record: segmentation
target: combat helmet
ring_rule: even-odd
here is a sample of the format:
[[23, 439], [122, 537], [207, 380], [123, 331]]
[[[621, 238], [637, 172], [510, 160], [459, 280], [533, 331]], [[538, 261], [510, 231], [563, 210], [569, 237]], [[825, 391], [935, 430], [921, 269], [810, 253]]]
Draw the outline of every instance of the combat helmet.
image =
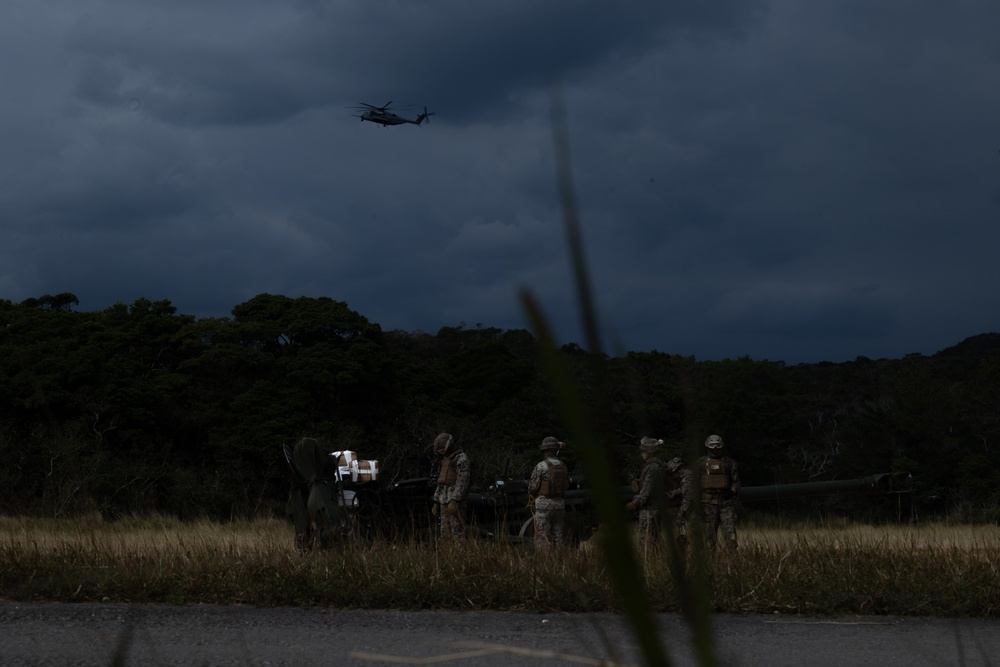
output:
[[658, 452], [660, 447], [663, 443], [663, 440], [654, 438], [647, 436], [645, 436], [641, 439], [639, 447], [641, 452], [648, 453], [654, 453]]
[[722, 437], [718, 435], [710, 435], [705, 442], [705, 447], [712, 449], [718, 449], [723, 447], [724, 443]]
[[541, 451], [557, 451], [566, 445], [554, 437], [550, 436], [545, 438], [544, 438], [540, 446]]
[[680, 457], [674, 457], [667, 462], [666, 465], [667, 470], [672, 473], [675, 473], [683, 467], [683, 463]]
[[441, 433], [434, 439], [433, 448], [435, 454], [444, 455], [447, 451], [453, 440], [453, 436], [448, 433]]

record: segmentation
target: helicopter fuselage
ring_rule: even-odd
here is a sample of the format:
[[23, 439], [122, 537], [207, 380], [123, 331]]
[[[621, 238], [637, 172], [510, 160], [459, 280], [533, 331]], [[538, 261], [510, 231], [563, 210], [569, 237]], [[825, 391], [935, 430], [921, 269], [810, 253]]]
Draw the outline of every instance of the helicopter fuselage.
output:
[[407, 124], [405, 123], [417, 124], [416, 121], [404, 118], [391, 113], [386, 113], [366, 112], [361, 115], [361, 120], [377, 123], [385, 126], [392, 125]]
[[435, 114], [433, 111], [428, 111], [426, 107], [415, 119], [412, 119], [400, 116], [389, 110], [391, 103], [391, 101], [382, 106], [376, 106], [362, 102], [359, 107], [352, 107], [361, 113], [353, 114], [363, 122], [366, 121], [382, 125], [384, 127], [392, 125], [410, 124], [419, 125], [430, 116]]

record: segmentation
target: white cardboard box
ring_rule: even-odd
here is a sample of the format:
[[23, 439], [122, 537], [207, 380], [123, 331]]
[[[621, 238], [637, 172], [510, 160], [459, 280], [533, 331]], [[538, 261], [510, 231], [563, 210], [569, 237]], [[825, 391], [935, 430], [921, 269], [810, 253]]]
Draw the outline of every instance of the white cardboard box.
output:
[[377, 481], [378, 471], [378, 464], [377, 460], [362, 460], [353, 462], [351, 468], [351, 478], [353, 482], [361, 483], [373, 481]]

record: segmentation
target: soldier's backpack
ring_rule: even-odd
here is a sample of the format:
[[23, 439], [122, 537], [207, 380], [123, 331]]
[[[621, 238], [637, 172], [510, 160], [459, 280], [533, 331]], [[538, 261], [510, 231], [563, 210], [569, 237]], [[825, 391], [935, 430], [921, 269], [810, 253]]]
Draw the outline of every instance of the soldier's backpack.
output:
[[538, 495], [553, 498], [563, 498], [569, 485], [569, 477], [566, 465], [560, 461], [554, 462], [546, 460], [546, 464], [548, 468], [549, 475], [548, 479], [543, 480], [539, 488]]

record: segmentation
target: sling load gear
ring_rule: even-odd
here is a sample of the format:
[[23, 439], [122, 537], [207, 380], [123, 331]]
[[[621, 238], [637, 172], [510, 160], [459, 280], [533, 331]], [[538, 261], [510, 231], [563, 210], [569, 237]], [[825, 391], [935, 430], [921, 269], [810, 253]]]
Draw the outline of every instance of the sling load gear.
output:
[[292, 449], [284, 444], [283, 449], [292, 479], [292, 485], [286, 507], [286, 512], [294, 521], [296, 532], [296, 545], [299, 550], [306, 550], [314, 546], [329, 549], [338, 533], [347, 534], [350, 530], [346, 513], [342, 513], [333, 495], [342, 493], [337, 476], [337, 468], [317, 441], [312, 438], [302, 438]]

